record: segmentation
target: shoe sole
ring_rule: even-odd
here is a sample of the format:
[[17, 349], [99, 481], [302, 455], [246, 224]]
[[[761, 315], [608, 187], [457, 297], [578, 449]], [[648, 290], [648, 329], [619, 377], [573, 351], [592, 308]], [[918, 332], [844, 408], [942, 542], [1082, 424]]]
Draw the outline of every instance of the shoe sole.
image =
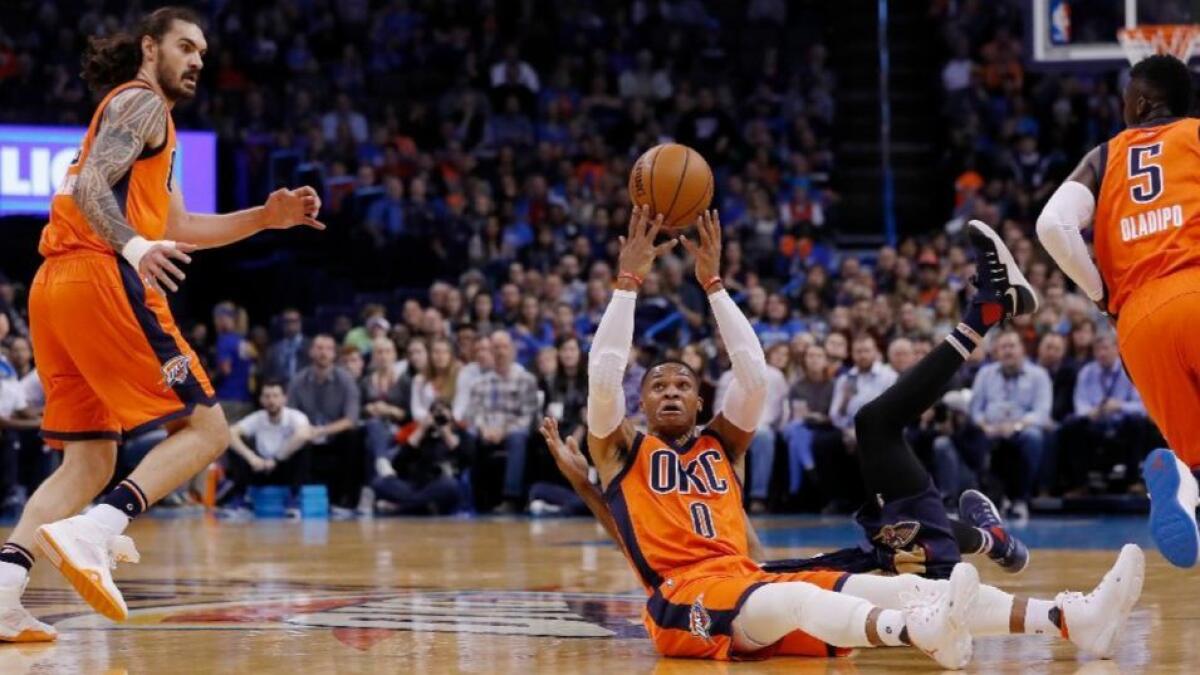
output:
[[72, 564], [70, 560], [44, 525], [35, 532], [35, 539], [51, 563], [66, 579], [81, 597], [86, 602], [98, 613], [114, 621], [125, 621], [128, 616], [127, 610], [105, 590], [94, 572], [82, 570]]
[[1036, 293], [1020, 269], [1007, 246], [995, 231], [987, 224], [978, 220], [971, 220], [967, 226], [975, 230], [990, 240], [1000, 259], [1001, 263], [1005, 265], [1009, 284], [1024, 286], [1029, 292], [1033, 302], [1033, 307], [1026, 311], [1019, 314], [1033, 314], [1037, 312], [1040, 306], [1040, 301]]
[[[954, 567], [949, 581], [950, 609], [947, 616], [947, 628], [955, 633], [969, 632], [970, 613], [975, 604], [978, 597], [980, 580], [976, 568], [968, 563], [960, 563]], [[952, 668], [963, 668], [969, 663], [973, 655], [973, 645], [967, 651], [965, 658], [961, 664], [948, 666]]]
[[0, 643], [29, 643], [52, 642], [57, 640], [57, 634], [38, 630], [24, 630], [13, 637], [9, 637], [0, 635]]
[[1143, 477], [1151, 496], [1150, 530], [1152, 538], [1164, 558], [1177, 567], [1188, 568], [1195, 566], [1200, 555], [1200, 535], [1194, 515], [1181, 505], [1177, 497], [1181, 479], [1174, 454], [1170, 450], [1159, 448], [1150, 453], [1146, 458], [1143, 469]]

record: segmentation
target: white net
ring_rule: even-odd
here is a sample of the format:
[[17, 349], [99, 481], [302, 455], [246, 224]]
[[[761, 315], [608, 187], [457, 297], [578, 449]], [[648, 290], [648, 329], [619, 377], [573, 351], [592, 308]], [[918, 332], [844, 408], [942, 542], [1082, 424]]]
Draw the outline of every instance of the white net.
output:
[[1156, 54], [1171, 54], [1186, 63], [1200, 44], [1200, 25], [1192, 24], [1165, 24], [1163, 25], [1142, 25], [1131, 28], [1123, 28], [1118, 31], [1118, 39], [1130, 63], [1134, 64], [1149, 56]]

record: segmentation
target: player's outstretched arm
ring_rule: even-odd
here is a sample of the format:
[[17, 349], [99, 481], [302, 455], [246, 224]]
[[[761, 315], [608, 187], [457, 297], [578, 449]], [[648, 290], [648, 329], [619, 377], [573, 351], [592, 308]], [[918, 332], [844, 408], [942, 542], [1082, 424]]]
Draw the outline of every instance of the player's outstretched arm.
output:
[[181, 192], [177, 187], [172, 192], [170, 212], [168, 218], [167, 237], [180, 242], [186, 242], [200, 248], [214, 248], [230, 244], [251, 236], [265, 229], [284, 229], [301, 225], [323, 230], [326, 226], [316, 218], [321, 206], [320, 197], [312, 187], [306, 186], [296, 189], [281, 188], [271, 193], [264, 205], [227, 214], [193, 214], [187, 212]]
[[612, 539], [620, 545], [621, 541], [615, 522], [598, 487], [588, 480], [588, 464], [574, 437], [568, 437], [565, 442], [561, 437], [557, 423], [553, 418], [545, 417], [539, 428], [561, 473], [566, 477], [572, 488], [588, 507]]
[[749, 446], [764, 412], [767, 388], [765, 355], [760, 340], [745, 316], [724, 288], [720, 277], [721, 233], [719, 218], [715, 209], [701, 214], [697, 224], [699, 244], [681, 236], [680, 240], [695, 259], [697, 280], [707, 293], [719, 331], [728, 351], [732, 365], [733, 381], [724, 399], [724, 405], [709, 425], [727, 444], [726, 451], [738, 459]]
[[149, 241], [138, 235], [126, 219], [113, 191], [113, 186], [126, 175], [146, 147], [155, 147], [164, 141], [167, 111], [163, 98], [148, 89], [134, 88], [116, 95], [106, 106], [100, 127], [85, 159], [70, 194], [94, 231], [137, 270], [148, 286], [160, 291], [163, 286], [173, 291], [178, 290], [176, 280], [184, 279], [184, 274], [171, 259], [187, 264], [191, 258], [186, 254], [194, 248], [169, 241]]
[[664, 221], [661, 215], [651, 220], [649, 207], [635, 208], [631, 216], [628, 235], [620, 238], [619, 274], [612, 297], [595, 333], [589, 353], [587, 419], [589, 434], [589, 448], [600, 475], [606, 483], [620, 471], [619, 450], [628, 449], [634, 436], [634, 429], [625, 416], [626, 406], [623, 383], [626, 367], [632, 347], [635, 302], [640, 284], [650, 272], [656, 258], [674, 247], [678, 242], [674, 239], [658, 246], [654, 243]]
[[1064, 272], [1069, 277], [1095, 302], [1100, 302], [1104, 296], [1104, 287], [1100, 273], [1089, 253], [1082, 235], [1081, 230], [1091, 225], [1099, 189], [1100, 153], [1098, 148], [1091, 151], [1051, 197], [1037, 220], [1037, 232], [1040, 241]]

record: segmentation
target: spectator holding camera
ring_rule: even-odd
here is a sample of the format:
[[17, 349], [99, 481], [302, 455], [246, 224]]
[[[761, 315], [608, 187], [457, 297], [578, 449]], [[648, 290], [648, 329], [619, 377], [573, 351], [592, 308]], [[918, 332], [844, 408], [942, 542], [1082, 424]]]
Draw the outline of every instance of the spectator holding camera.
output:
[[434, 515], [455, 513], [460, 503], [460, 491], [458, 481], [459, 466], [470, 456], [470, 437], [459, 430], [452, 415], [450, 405], [439, 398], [431, 404], [429, 415], [413, 423], [402, 436], [402, 442], [386, 453], [375, 457], [375, 477], [371, 483], [371, 487], [384, 508], [405, 515]]

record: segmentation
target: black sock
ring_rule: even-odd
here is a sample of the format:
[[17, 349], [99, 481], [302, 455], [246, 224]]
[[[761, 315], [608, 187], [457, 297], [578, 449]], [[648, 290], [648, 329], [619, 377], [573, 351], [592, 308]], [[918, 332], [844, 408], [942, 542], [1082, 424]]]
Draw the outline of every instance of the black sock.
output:
[[29, 550], [20, 545], [13, 542], [5, 542], [0, 548], [0, 562], [9, 563], [23, 567], [26, 571], [30, 570], [34, 562], [34, 556]]
[[129, 479], [125, 479], [100, 501], [102, 503], [111, 506], [129, 518], [134, 518], [144, 512], [148, 506], [148, 502], [142, 489]]
[[991, 536], [982, 530], [961, 521], [951, 520], [951, 528], [960, 553], [964, 555], [982, 553], [986, 553], [986, 540]]

